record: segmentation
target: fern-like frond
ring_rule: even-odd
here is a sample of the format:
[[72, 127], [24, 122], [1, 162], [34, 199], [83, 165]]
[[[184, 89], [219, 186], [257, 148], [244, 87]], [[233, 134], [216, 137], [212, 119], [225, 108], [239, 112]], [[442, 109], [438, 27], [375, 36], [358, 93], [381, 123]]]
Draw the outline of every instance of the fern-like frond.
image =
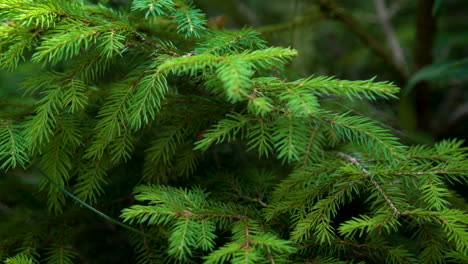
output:
[[291, 115], [285, 115], [276, 119], [273, 123], [274, 129], [273, 140], [275, 147], [278, 152], [278, 158], [279, 158], [290, 163], [294, 161], [299, 161], [302, 152], [303, 154], [307, 148], [307, 142], [308, 144], [307, 135], [312, 128], [307, 124], [306, 120], [301, 119]]
[[[41, 158], [41, 162], [43, 173], [53, 180], [58, 185], [64, 187], [66, 186], [71, 177], [70, 172], [73, 166], [73, 158], [72, 151], [77, 147], [67, 143], [67, 140], [79, 134], [76, 132], [76, 128], [71, 128], [69, 129], [58, 129], [53, 140], [44, 148], [44, 153]], [[49, 200], [49, 209], [57, 213], [62, 211], [62, 207], [65, 203], [65, 194], [58, 190], [56, 186], [51, 182], [48, 179], [42, 178], [40, 188], [47, 191]], [[61, 122], [60, 126], [66, 126], [65, 122]], [[67, 132], [74, 133], [71, 135], [67, 135]], [[71, 140], [78, 143], [78, 140]]]
[[175, 11], [175, 4], [173, 0], [137, 0], [132, 2], [132, 11], [138, 10], [139, 11], [145, 11], [145, 17], [152, 16], [157, 17], [155, 16], [167, 15]]
[[26, 127], [28, 127], [27, 139], [31, 150], [35, 150], [39, 147], [48, 142], [53, 135], [56, 127], [56, 119], [51, 117], [57, 116], [62, 108], [63, 106], [62, 102], [63, 94], [63, 90], [58, 86], [53, 86], [50, 88], [42, 92], [44, 97], [37, 102], [36, 115], [31, 118], [26, 124]]
[[[8, 19], [15, 21], [25, 27], [33, 26], [45, 29], [52, 27], [63, 18], [68, 11], [79, 9], [82, 5], [75, 4], [76, 1], [69, 1], [71, 2], [60, 0], [56, 1], [52, 0], [42, 0], [38, 1], [24, 0], [18, 0], [16, 1], [4, 1], [0, 6], [1, 13], [8, 15]], [[3, 10], [9, 10], [7, 9], [14, 10], [13, 12], [6, 12]]]
[[273, 152], [274, 148], [272, 144], [273, 130], [272, 124], [266, 119], [259, 118], [252, 121], [248, 127], [248, 131], [247, 136], [249, 140], [247, 144], [250, 146], [248, 150], [256, 149], [259, 153], [260, 156], [264, 156], [268, 157], [271, 152]]
[[13, 257], [8, 258], [5, 260], [5, 264], [34, 264], [33, 260], [25, 255], [23, 254], [19, 254]]
[[293, 89], [288, 89], [287, 91], [282, 93], [280, 96], [281, 99], [286, 101], [286, 106], [291, 110], [297, 115], [310, 115], [315, 113], [319, 111], [320, 107], [317, 97], [313, 95], [309, 92], [305, 90]]
[[170, 58], [164, 61], [158, 68], [158, 72], [163, 74], [167, 74], [171, 72], [175, 74], [188, 74], [194, 76], [198, 73], [203, 72], [207, 69], [211, 67], [216, 67], [218, 62], [222, 59], [214, 55], [210, 54], [201, 54], [199, 55], [190, 56], [186, 55], [180, 57]]
[[344, 114], [340, 115], [327, 113], [322, 113], [317, 116], [322, 123], [329, 126], [336, 131], [342, 139], [361, 146], [370, 151], [388, 160], [392, 160], [396, 158], [405, 159], [403, 152], [406, 149], [391, 132], [383, 128], [376, 123], [364, 117], [358, 116], [352, 116], [348, 114]]
[[399, 223], [396, 217], [390, 213], [383, 212], [385, 213], [378, 214], [372, 217], [365, 215], [361, 215], [359, 218], [355, 216], [352, 220], [348, 220], [339, 227], [339, 232], [347, 237], [351, 237], [354, 235], [363, 236], [367, 233], [371, 233], [375, 230], [383, 230], [389, 233], [395, 231], [400, 227], [401, 223]]
[[216, 72], [218, 77], [224, 84], [225, 90], [228, 97], [230, 99], [233, 101], [239, 101], [247, 97], [251, 83], [250, 78], [253, 74], [252, 66], [250, 63], [240, 60], [229, 58], [224, 60], [220, 63], [218, 68]]
[[121, 134], [114, 139], [109, 145], [109, 149], [111, 161], [115, 164], [119, 164], [122, 160], [125, 162], [131, 158], [131, 154], [134, 148], [134, 145], [136, 141], [135, 137], [129, 129], [124, 129]]
[[70, 78], [72, 79], [65, 79], [61, 84], [63, 91], [62, 100], [62, 104], [66, 111], [73, 114], [84, 109], [88, 102], [88, 98], [86, 93], [89, 87], [82, 81], [77, 79]]
[[73, 264], [75, 259], [77, 255], [72, 249], [67, 247], [63, 244], [53, 244], [48, 248], [47, 257], [45, 260], [47, 261], [47, 264]]
[[96, 36], [100, 33], [99, 29], [83, 25], [79, 22], [73, 20], [68, 23], [65, 23], [59, 27], [49, 32], [48, 34], [37, 49], [32, 58], [33, 61], [47, 63], [54, 65], [63, 60], [69, 59], [81, 53], [82, 49], [86, 49], [96, 42]]
[[88, 148], [84, 157], [87, 159], [97, 160], [101, 159], [104, 154], [104, 152], [115, 139], [124, 134], [127, 129], [126, 122], [128, 119], [128, 115], [132, 96], [138, 83], [144, 76], [144, 74], [137, 70], [127, 81], [118, 84], [112, 89], [111, 94], [108, 98], [108, 100], [100, 110], [98, 116], [99, 120], [95, 128], [96, 133], [92, 143], [89, 148]]
[[248, 95], [248, 102], [247, 109], [251, 114], [264, 116], [268, 113], [272, 111], [274, 107], [271, 100], [267, 97], [262, 97], [251, 94], [252, 95]]
[[[213, 144], [217, 144], [223, 142], [229, 142], [237, 138], [243, 138], [244, 134], [243, 132], [244, 126], [248, 124], [250, 120], [250, 118], [246, 116], [235, 113], [231, 113], [226, 115], [227, 119], [224, 119], [218, 122], [218, 124], [213, 127], [205, 132], [202, 139], [196, 142], [195, 150], [200, 150], [205, 151]], [[239, 135], [237, 134], [242, 133]]]
[[111, 58], [117, 55], [122, 55], [122, 51], [123, 51], [125, 47], [124, 43], [126, 39], [125, 35], [121, 31], [113, 29], [108, 29], [106, 32], [98, 36], [98, 40], [99, 42], [98, 46], [101, 50], [101, 55], [107, 58]]
[[331, 77], [315, 77], [313, 76], [305, 79], [301, 79], [291, 82], [270, 82], [262, 89], [270, 90], [296, 89], [307, 92], [313, 95], [327, 95], [344, 96], [352, 100], [363, 98], [374, 100], [378, 97], [385, 98], [395, 98], [395, 94], [399, 92], [399, 88], [392, 83], [384, 82], [374, 82], [375, 78], [368, 80], [358, 81], [338, 80]]
[[97, 198], [101, 196], [104, 193], [103, 186], [109, 183], [105, 178], [106, 176], [106, 170], [104, 165], [100, 162], [95, 162], [82, 165], [78, 173], [77, 181], [74, 187], [76, 191], [76, 196], [85, 202], [93, 204], [97, 204]]
[[289, 61], [293, 57], [297, 55], [297, 51], [287, 48], [272, 47], [253, 51], [245, 51], [237, 55], [231, 56], [236, 59], [243, 60], [241, 61], [252, 63], [255, 67], [263, 69], [267, 69], [272, 67], [281, 68], [281, 66]]
[[354, 194], [359, 193], [359, 185], [362, 185], [362, 179], [358, 178], [347, 182], [343, 182], [337, 186], [335, 186], [335, 191], [333, 192], [327, 197], [318, 201], [310, 210], [310, 211], [306, 216], [302, 218], [301, 215], [297, 215], [298, 219], [297, 223], [291, 235], [291, 240], [297, 242], [311, 239], [319, 243], [329, 243], [338, 237], [332, 224], [332, 220], [338, 213], [339, 208], [347, 202], [350, 202]]
[[434, 223], [440, 226], [444, 230], [445, 236], [448, 242], [452, 242], [454, 246], [457, 251], [463, 254], [468, 254], [468, 232], [466, 228], [466, 224], [468, 221], [468, 215], [464, 212], [460, 210], [456, 209], [447, 209], [440, 211], [429, 211], [421, 209], [416, 209], [406, 213], [416, 221], [426, 223]]
[[191, 5], [184, 5], [176, 10], [174, 14], [175, 17], [174, 20], [178, 25], [177, 30], [178, 33], [184, 33], [186, 38], [191, 37], [200, 38], [204, 30], [206, 30], [206, 25], [207, 23], [204, 12], [203, 14], [200, 9], [193, 8]]
[[144, 176], [145, 180], [149, 181], [154, 178], [153, 175], [161, 173], [160, 169], [164, 169], [170, 168], [175, 154], [176, 154], [177, 147], [182, 141], [186, 130], [180, 127], [169, 126], [167, 127], [161, 127], [161, 130], [156, 139], [151, 142], [151, 147], [146, 150], [145, 163]]
[[177, 174], [177, 175], [182, 176], [188, 177], [188, 176], [193, 174], [197, 166], [200, 156], [200, 152], [196, 150], [193, 150], [193, 145], [192, 143], [188, 143], [178, 148], [177, 153], [175, 160], [174, 169]]
[[18, 167], [22, 167], [24, 168], [29, 161], [26, 141], [24, 131], [20, 126], [9, 121], [1, 120], [0, 118], [0, 170], [6, 170]]
[[154, 72], [149, 72], [139, 81], [135, 92], [130, 100], [128, 111], [130, 128], [131, 127], [136, 130], [140, 129], [142, 125], [147, 123], [155, 118], [156, 113], [160, 108], [161, 104], [168, 89], [165, 76]]
[[198, 43], [194, 49], [194, 52], [198, 54], [205, 53], [211, 53], [216, 55], [220, 55], [228, 53], [235, 51], [236, 52], [242, 51], [247, 49], [252, 50], [266, 48], [265, 41], [259, 38], [259, 33], [251, 28], [245, 27], [240, 32], [235, 31], [221, 30], [214, 31], [210, 31], [204, 35], [204, 41]]
[[27, 28], [20, 27], [16, 25], [11, 25], [7, 24], [0, 26], [0, 48], [2, 48], [2, 51], [0, 55], [0, 68], [3, 69], [12, 70], [16, 68], [21, 60], [24, 59], [24, 52], [31, 49], [36, 45], [39, 35], [38, 33], [34, 32]]

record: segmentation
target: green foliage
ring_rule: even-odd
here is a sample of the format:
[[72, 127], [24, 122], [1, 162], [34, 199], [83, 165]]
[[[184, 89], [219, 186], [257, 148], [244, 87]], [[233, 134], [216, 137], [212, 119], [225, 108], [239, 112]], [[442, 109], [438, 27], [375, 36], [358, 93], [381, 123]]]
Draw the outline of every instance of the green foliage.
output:
[[19, 84], [28, 99], [24, 106], [13, 111], [15, 95], [7, 94], [12, 107], [0, 108], [0, 249], [0, 258], [7, 263], [232, 263], [437, 263], [466, 260], [468, 241], [466, 204], [450, 187], [452, 183], [467, 184], [468, 152], [461, 140], [444, 140], [432, 146], [407, 146], [386, 126], [338, 104], [343, 100], [366, 102], [395, 98], [400, 89], [392, 83], [369, 80], [351, 81], [319, 76], [291, 80], [283, 70], [298, 52], [294, 49], [268, 46], [252, 28], [233, 31], [209, 27], [204, 14], [190, 2], [166, 0], [135, 0], [129, 9], [119, 11], [78, 1], [52, 1], [6, 0], [0, 2], [0, 32], [1, 68], [15, 70], [23, 60], [39, 66], [41, 71], [31, 73]]
[[46, 259], [47, 263], [53, 264], [54, 263], [68, 264], [72, 264], [73, 262], [74, 257], [76, 257], [76, 253], [67, 248], [63, 245], [59, 244], [54, 244], [47, 250], [49, 250], [48, 255], [49, 255]]
[[167, 16], [173, 19], [177, 24], [177, 33], [184, 33], [185, 38], [194, 37], [199, 38], [204, 30], [206, 30], [206, 22], [205, 15], [198, 9], [194, 8], [192, 4], [180, 1], [166, 0], [137, 0], [132, 2], [132, 10], [137, 11], [145, 11], [145, 17], [150, 17]]
[[266, 42], [259, 37], [259, 33], [254, 30], [250, 28], [245, 28], [240, 31], [232, 31], [224, 30], [208, 31], [205, 35], [203, 42], [197, 43], [194, 49], [195, 54], [202, 53], [225, 54], [232, 52], [237, 52], [242, 51], [248, 49], [252, 50], [260, 48], [266, 48]]
[[27, 154], [27, 147], [25, 138], [23, 133], [18, 125], [11, 122], [5, 121], [0, 121], [2, 123], [0, 126], [0, 160], [2, 161], [0, 169], [7, 170], [11, 168], [20, 167], [25, 168], [26, 164], [29, 162]]
[[284, 262], [286, 256], [296, 251], [290, 242], [281, 239], [270, 233], [265, 232], [257, 221], [247, 216], [237, 214], [239, 212], [246, 211], [250, 208], [230, 203], [221, 204], [216, 201], [210, 201], [202, 190], [196, 189], [191, 191], [162, 186], [142, 186], [136, 189], [135, 199], [148, 202], [148, 205], [135, 205], [122, 211], [124, 221], [143, 223], [150, 225], [165, 224], [170, 224], [171, 228], [169, 241], [168, 254], [177, 259], [186, 260], [187, 255], [192, 256], [194, 248], [204, 251], [214, 251], [216, 236], [215, 232], [217, 226], [223, 229], [232, 230], [232, 241], [216, 250], [206, 257], [206, 263], [223, 263], [231, 258], [234, 263], [255, 263], [268, 257], [273, 261]]
[[32, 264], [34, 263], [31, 259], [26, 256], [22, 254], [19, 254], [15, 256], [7, 259], [5, 261], [6, 264]]

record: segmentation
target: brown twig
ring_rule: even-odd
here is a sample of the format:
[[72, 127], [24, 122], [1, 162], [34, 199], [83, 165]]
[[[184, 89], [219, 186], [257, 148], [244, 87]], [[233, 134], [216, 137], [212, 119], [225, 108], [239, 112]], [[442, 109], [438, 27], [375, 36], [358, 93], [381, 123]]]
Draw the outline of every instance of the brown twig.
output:
[[[393, 215], [400, 215], [403, 213], [399, 211], [395, 205], [387, 195], [380, 185], [375, 180], [370, 177], [369, 176], [369, 180], [374, 186], [389, 206], [393, 211]], [[370, 172], [362, 166], [359, 162], [359, 160], [351, 156], [340, 152], [337, 154], [345, 160], [359, 167], [365, 175], [370, 175]]]
[[386, 7], [385, 0], [373, 0], [376, 7], [377, 13], [377, 17], [380, 24], [381, 25], [387, 39], [388, 44], [396, 63], [400, 65], [398, 66], [407, 73], [407, 64], [404, 57], [404, 53], [398, 40], [395, 32], [392, 26], [390, 21], [391, 15], [390, 10]]
[[353, 16], [347, 13], [338, 5], [332, 0], [317, 0], [324, 13], [328, 15], [331, 19], [335, 19], [341, 22], [363, 42], [373, 52], [384, 60], [385, 64], [389, 65], [391, 69], [395, 72], [399, 81], [405, 83], [408, 77], [406, 73], [394, 59], [392, 54], [382, 47], [379, 41], [367, 32], [356, 20]]
[[270, 207], [266, 203], [262, 201], [260, 197], [256, 198], [254, 198], [247, 196], [243, 195], [238, 187], [234, 182], [232, 185], [234, 190], [238, 193], [237, 194], [236, 196], [243, 199], [259, 203], [261, 205], [264, 207]]
[[9, 207], [6, 205], [0, 202], [0, 212], [3, 212], [9, 210]]

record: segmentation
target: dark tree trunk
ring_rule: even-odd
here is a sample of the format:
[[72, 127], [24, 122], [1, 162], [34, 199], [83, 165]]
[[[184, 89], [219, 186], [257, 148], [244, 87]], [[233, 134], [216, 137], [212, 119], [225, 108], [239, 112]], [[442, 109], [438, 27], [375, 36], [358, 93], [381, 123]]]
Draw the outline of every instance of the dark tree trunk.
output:
[[[432, 13], [435, 0], [419, 0], [418, 3], [416, 36], [415, 55], [415, 70], [417, 71], [431, 64], [433, 60], [433, 48], [436, 31], [436, 20]], [[417, 129], [424, 132], [431, 132], [431, 103], [432, 91], [428, 82], [423, 81], [416, 84], [414, 91], [415, 103], [417, 119]]]

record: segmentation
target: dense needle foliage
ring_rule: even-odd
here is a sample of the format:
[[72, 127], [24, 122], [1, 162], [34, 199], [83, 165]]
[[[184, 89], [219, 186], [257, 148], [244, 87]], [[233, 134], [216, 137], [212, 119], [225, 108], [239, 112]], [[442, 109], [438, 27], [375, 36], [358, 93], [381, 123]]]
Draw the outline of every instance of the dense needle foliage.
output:
[[332, 103], [341, 100], [372, 100], [395, 98], [400, 89], [390, 82], [340, 80], [332, 77], [314, 76], [290, 81], [282, 70], [298, 53], [290, 48], [270, 47], [251, 27], [229, 32], [208, 23], [203, 13], [187, 0], [134, 0], [129, 11], [117, 11], [105, 6], [88, 4], [78, 0], [0, 0], [0, 67], [15, 72], [24, 60], [40, 67], [19, 83], [24, 99], [18, 99], [19, 91], [11, 91], [0, 111], [0, 166], [2, 173], [0, 192], [0, 259], [10, 264], [45, 263], [420, 263], [461, 263], [468, 260], [468, 240], [466, 203], [448, 187], [453, 183], [466, 184], [468, 169], [468, 153], [459, 140], [445, 140], [433, 146], [407, 146], [385, 125]]

